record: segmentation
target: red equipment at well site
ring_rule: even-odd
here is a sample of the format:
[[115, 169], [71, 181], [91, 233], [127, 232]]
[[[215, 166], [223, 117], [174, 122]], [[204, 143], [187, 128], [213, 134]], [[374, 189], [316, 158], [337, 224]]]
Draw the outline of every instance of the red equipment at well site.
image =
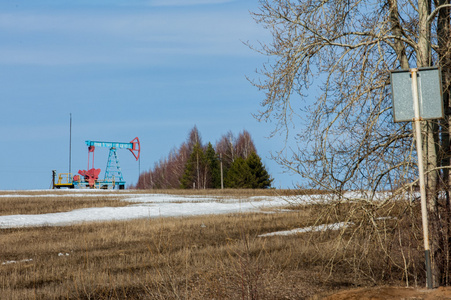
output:
[[[87, 170], [79, 170], [78, 173], [79, 174], [83, 177], [86, 182], [87, 180], [89, 187], [93, 187], [95, 183], [98, 179], [98, 177], [101, 171], [101, 169], [95, 169], [94, 166], [94, 154], [95, 146], [91, 145], [88, 145], [88, 163]], [[74, 181], [78, 181], [80, 180], [78, 175], [74, 175]], [[92, 167], [90, 170], [90, 156], [92, 152]], [[91, 141], [86, 141], [86, 143], [90, 142]]]

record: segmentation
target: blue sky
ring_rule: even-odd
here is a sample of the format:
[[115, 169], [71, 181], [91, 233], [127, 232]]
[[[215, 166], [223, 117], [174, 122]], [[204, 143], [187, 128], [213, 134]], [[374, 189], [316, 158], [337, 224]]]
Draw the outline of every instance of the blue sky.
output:
[[[0, 113], [0, 189], [44, 189], [50, 186], [52, 169], [67, 173], [69, 162], [69, 115], [72, 114], [72, 173], [86, 168], [88, 155], [84, 140], [116, 141], [127, 142], [138, 136], [141, 141], [141, 159], [139, 164], [127, 150], [118, 151], [126, 183], [136, 183], [139, 171], [147, 170], [158, 160], [183, 142], [194, 125], [198, 127], [204, 142], [215, 142], [230, 129], [237, 136], [244, 128], [251, 133], [259, 153], [272, 176], [276, 187], [291, 187], [297, 178], [282, 173], [282, 169], [269, 159], [269, 152], [280, 150], [281, 140], [267, 138], [273, 128], [271, 124], [259, 123], [251, 116], [259, 110], [264, 94], [246, 81], [246, 76], [255, 77], [255, 71], [267, 58], [249, 49], [243, 42], [269, 41], [269, 33], [253, 21], [249, 12], [258, 10], [258, 1], [244, 0], [101, 0], [64, 1], [60, 0], [5, 0], [0, 3], [0, 95], [2, 106]], [[105, 171], [108, 149], [95, 149], [95, 166]]]

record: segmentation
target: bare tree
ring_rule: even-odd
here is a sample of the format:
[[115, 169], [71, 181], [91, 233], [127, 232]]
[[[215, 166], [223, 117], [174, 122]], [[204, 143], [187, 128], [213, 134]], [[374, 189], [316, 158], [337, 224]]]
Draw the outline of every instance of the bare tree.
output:
[[256, 153], [256, 149], [254, 143], [250, 134], [247, 130], [243, 130], [239, 135], [237, 139], [236, 138], [235, 146], [236, 150], [235, 151], [236, 155], [245, 159], [247, 159], [250, 154], [254, 152]]
[[189, 133], [186, 141], [181, 144], [179, 148], [175, 148], [170, 151], [167, 157], [163, 158], [156, 162], [153, 168], [147, 172], [141, 174], [137, 184], [137, 188], [144, 189], [171, 189], [180, 188], [182, 176], [184, 174], [187, 162], [196, 145], [201, 145], [202, 140], [199, 132], [196, 126], [194, 126]]
[[202, 147], [203, 147], [202, 140], [201, 136], [196, 125], [190, 130], [186, 143], [190, 152], [192, 151], [196, 144], [198, 144]]
[[181, 147], [172, 149], [166, 158], [161, 159], [155, 163], [153, 168], [148, 171], [141, 173], [135, 188], [142, 189], [170, 189], [179, 188], [181, 183], [180, 181], [184, 171], [186, 163], [190, 155], [189, 147], [187, 143], [182, 143]]
[[226, 168], [230, 166], [234, 160], [236, 156], [235, 149], [235, 145], [236, 139], [231, 131], [230, 131], [221, 137], [221, 138], [216, 144], [215, 148], [217, 153], [222, 155], [223, 163]]
[[[336, 194], [336, 199], [344, 199], [345, 191], [360, 190], [361, 200], [365, 205], [381, 207], [387, 205], [388, 201], [375, 201], [377, 192], [398, 189], [390, 195], [404, 200], [412, 182], [417, 178], [411, 123], [394, 124], [392, 120], [391, 93], [389, 82], [389, 70], [415, 68], [437, 65], [442, 68], [443, 92], [447, 117], [442, 121], [423, 121], [424, 150], [426, 163], [428, 208], [432, 234], [434, 285], [450, 284], [450, 207], [449, 182], [450, 133], [449, 102], [451, 56], [450, 0], [424, 0], [412, 1], [390, 0], [381, 1], [337, 0], [312, 1], [306, 0], [261, 0], [260, 12], [254, 13], [254, 18], [272, 33], [272, 42], [255, 49], [269, 57], [269, 62], [260, 71], [260, 80], [252, 82], [255, 86], [267, 93], [258, 120], [275, 120], [275, 131], [285, 132], [288, 136], [292, 126], [298, 123], [304, 125], [297, 137], [297, 148], [289, 154], [283, 150], [274, 158], [289, 170], [309, 180], [311, 186], [324, 189]], [[440, 197], [440, 191], [445, 191], [446, 197]]]

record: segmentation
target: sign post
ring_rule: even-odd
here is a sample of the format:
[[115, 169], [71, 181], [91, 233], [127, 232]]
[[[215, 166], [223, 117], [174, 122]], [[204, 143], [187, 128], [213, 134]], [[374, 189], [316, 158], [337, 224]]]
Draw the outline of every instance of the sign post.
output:
[[[394, 119], [395, 122], [409, 121], [414, 121], [416, 143], [418, 159], [418, 164], [421, 204], [423, 235], [424, 240], [425, 260], [427, 283], [427, 288], [433, 288], [432, 283], [431, 258], [429, 240], [427, 207], [425, 185], [421, 127], [420, 121], [427, 119], [436, 119], [443, 118], [443, 103], [441, 95], [441, 82], [440, 73], [438, 68], [426, 68], [422, 69], [414, 69], [391, 72], [391, 82], [393, 99]], [[409, 80], [410, 82], [410, 94], [409, 91]], [[413, 98], [413, 106], [411, 101]]]
[[422, 148], [421, 124], [420, 109], [418, 96], [417, 69], [411, 69], [412, 85], [412, 90], [414, 106], [414, 112], [415, 114], [414, 121], [416, 137], [416, 141], [418, 160], [420, 190], [421, 202], [422, 222], [424, 242], [425, 256], [425, 260], [427, 276], [427, 288], [432, 288], [432, 276], [430, 254], [430, 250], [428, 228], [428, 223], [427, 208], [424, 175], [423, 153]]

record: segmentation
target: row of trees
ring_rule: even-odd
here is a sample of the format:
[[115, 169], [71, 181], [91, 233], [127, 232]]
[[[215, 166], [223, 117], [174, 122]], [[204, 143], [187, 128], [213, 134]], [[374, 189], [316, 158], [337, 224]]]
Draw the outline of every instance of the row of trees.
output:
[[198, 189], [221, 188], [221, 176], [224, 188], [269, 188], [273, 180], [270, 176], [257, 153], [256, 149], [249, 132], [245, 130], [236, 137], [230, 132], [222, 136], [214, 147], [210, 142], [204, 145], [196, 125], [190, 132], [186, 141], [179, 147], [172, 150], [167, 157], [157, 162], [152, 169], [141, 174], [135, 187], [139, 189], [162, 189], [193, 188]]

